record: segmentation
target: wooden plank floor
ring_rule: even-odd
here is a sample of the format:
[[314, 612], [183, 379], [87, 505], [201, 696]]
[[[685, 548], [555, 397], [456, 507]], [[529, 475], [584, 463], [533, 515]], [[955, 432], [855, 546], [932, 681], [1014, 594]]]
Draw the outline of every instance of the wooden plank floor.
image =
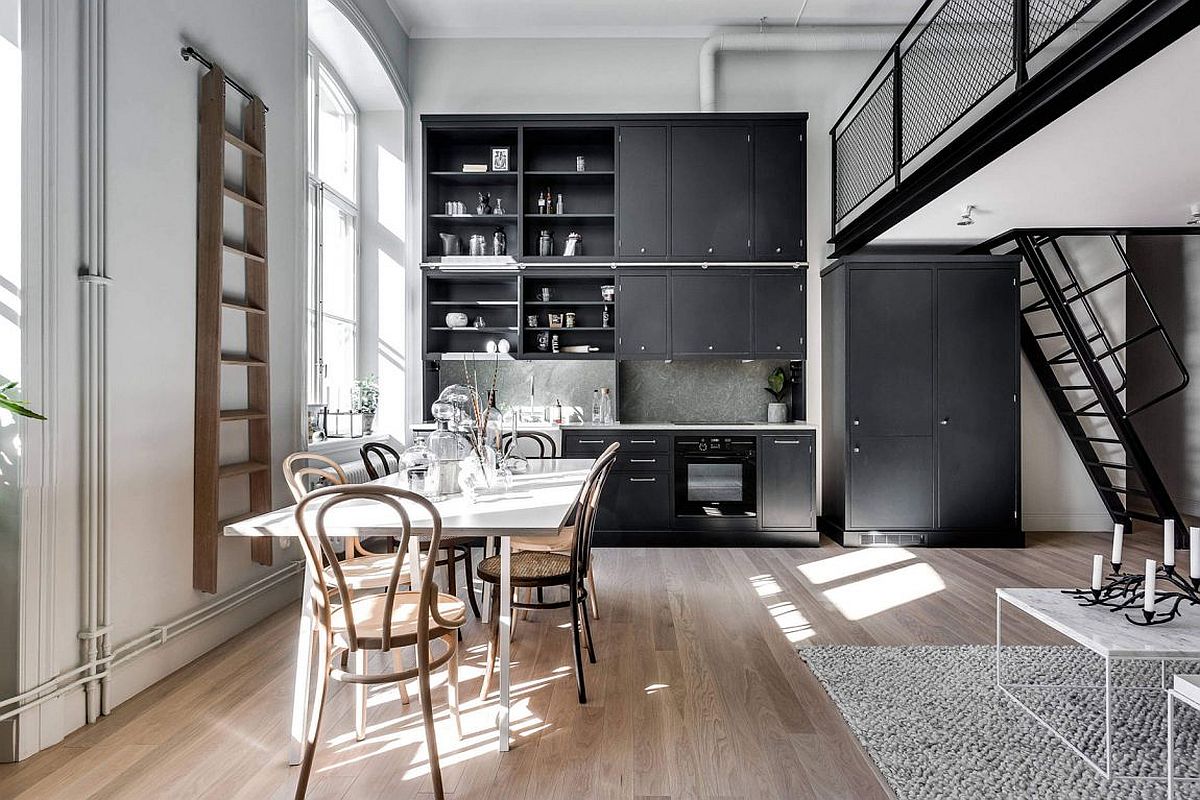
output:
[[[445, 692], [435, 688], [444, 779], [450, 797], [543, 800], [594, 798], [836, 798], [863, 800], [890, 797], [819, 684], [794, 652], [796, 646], [836, 643], [867, 645], [993, 643], [995, 586], [1084, 584], [1090, 574], [1090, 554], [1107, 551], [1106, 537], [1080, 534], [1035, 534], [1026, 550], [843, 549], [827, 541], [813, 549], [637, 549], [596, 551], [602, 617], [594, 626], [600, 663], [586, 669], [590, 703], [576, 702], [566, 611], [544, 612], [519, 623], [514, 644], [515, 748], [503, 757], [495, 751], [494, 705], [477, 701], [485, 632], [474, 622], [465, 631], [462, 676], [465, 691], [464, 738], [456, 742], [445, 712]], [[286, 766], [286, 725], [289, 706], [295, 611], [282, 611], [159, 683], [61, 744], [17, 765], [0, 765], [0, 798], [290, 798], [296, 771]], [[371, 693], [368, 739], [354, 742], [349, 691], [334, 684], [309, 796], [313, 798], [431, 798], [418, 703], [403, 708], [393, 687]], [[1016, 641], [1055, 642], [1047, 630], [1017, 622], [1005, 635]], [[1126, 540], [1130, 563], [1154, 554], [1155, 535]]]

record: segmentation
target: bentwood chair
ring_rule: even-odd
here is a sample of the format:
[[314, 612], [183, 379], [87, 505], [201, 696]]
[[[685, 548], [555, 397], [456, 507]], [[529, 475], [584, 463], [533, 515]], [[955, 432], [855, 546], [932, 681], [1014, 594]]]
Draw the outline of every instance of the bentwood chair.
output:
[[[433, 580], [434, 570], [426, 562], [413, 586], [416, 591], [398, 591], [405, 578], [405, 559], [412, 533], [408, 508], [419, 507], [431, 517], [430, 547], [440, 546], [442, 523], [438, 511], [426, 498], [406, 490], [374, 485], [351, 485], [320, 488], [301, 499], [294, 514], [310, 575], [321, 574], [323, 562], [328, 562], [336, 580], [336, 595], [324, 580], [312, 580], [307, 589], [317, 623], [319, 670], [295, 798], [304, 798], [312, 767], [330, 678], [360, 687], [386, 683], [402, 683], [414, 677], [418, 679], [430, 773], [436, 799], [444, 798], [436, 738], [430, 686], [431, 672], [443, 666], [448, 667], [448, 705], [457, 730], [461, 736], [458, 702], [457, 631], [466, 621], [466, 605], [457, 597], [439, 592]], [[390, 556], [394, 564], [384, 593], [358, 594], [347, 582], [326, 529], [326, 518], [330, 511], [344, 503], [380, 502], [394, 510], [402, 525], [399, 550]], [[350, 657], [369, 652], [393, 653], [393, 672], [370, 674], [364, 669], [350, 669]], [[403, 647], [415, 647], [417, 666], [405, 669], [400, 654]], [[430, 645], [437, 639], [445, 650], [435, 656]], [[316, 507], [315, 520], [305, 518]]]
[[[555, 609], [569, 607], [571, 612], [575, 668], [579, 702], [587, 703], [581, 648], [581, 628], [586, 641], [590, 663], [596, 663], [595, 649], [585, 604], [588, 596], [585, 581], [590, 565], [591, 545], [600, 494], [616, 459], [618, 444], [614, 443], [605, 450], [593, 465], [576, 499], [573, 509], [563, 521], [564, 528], [573, 517], [573, 540], [570, 544], [569, 553], [522, 551], [513, 552], [510, 564], [511, 584], [515, 595], [517, 589], [536, 589], [539, 593], [539, 601], [512, 601], [513, 609]], [[492, 592], [491, 627], [487, 660], [480, 697], [486, 698], [495, 667], [498, 641], [498, 620], [499, 590]], [[500, 556], [492, 556], [483, 560], [477, 569], [480, 578], [498, 587], [500, 580]], [[541, 590], [551, 587], [567, 587], [568, 599], [560, 601], [545, 601], [540, 599]]]
[[[436, 566], [446, 568], [447, 593], [457, 595], [456, 566], [460, 563], [464, 563], [464, 573], [469, 603], [476, 618], [481, 618], [475, 594], [472, 547], [483, 544], [483, 539], [479, 537], [444, 537], [441, 545], [442, 557], [436, 560]], [[402, 462], [400, 454], [389, 445], [379, 442], [373, 442], [362, 445], [360, 455], [370, 479], [375, 480], [398, 471]]]
[[557, 444], [553, 438], [542, 431], [528, 431], [506, 432], [501, 435], [501, 451], [507, 453], [511, 447], [515, 450], [520, 448], [522, 440], [530, 442], [537, 447], [537, 456], [522, 454], [527, 457], [546, 458], [558, 458]]

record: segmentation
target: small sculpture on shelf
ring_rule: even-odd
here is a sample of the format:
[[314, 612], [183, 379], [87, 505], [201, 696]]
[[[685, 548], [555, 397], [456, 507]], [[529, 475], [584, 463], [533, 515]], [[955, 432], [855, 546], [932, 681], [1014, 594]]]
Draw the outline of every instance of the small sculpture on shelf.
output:
[[479, 215], [487, 215], [491, 214], [490, 195], [488, 192], [479, 192], [479, 202], [476, 209], [476, 213]]

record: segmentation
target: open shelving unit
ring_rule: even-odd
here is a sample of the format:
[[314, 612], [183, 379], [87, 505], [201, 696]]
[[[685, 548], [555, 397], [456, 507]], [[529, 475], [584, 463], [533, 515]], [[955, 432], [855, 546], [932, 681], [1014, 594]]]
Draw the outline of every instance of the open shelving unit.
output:
[[[470, 352], [486, 355], [486, 341], [508, 340], [511, 354], [516, 355], [520, 343], [518, 282], [517, 275], [496, 274], [482, 275], [439, 275], [427, 275], [425, 283], [425, 352], [430, 355]], [[464, 313], [469, 323], [463, 327], [452, 327], [446, 324], [447, 314]], [[476, 321], [481, 318], [485, 324], [477, 326]]]
[[[601, 287], [615, 283], [613, 274], [593, 272], [588, 274], [545, 276], [526, 275], [522, 277], [522, 354], [525, 359], [610, 359], [615, 358], [615, 306], [613, 302], [603, 300]], [[590, 345], [600, 348], [596, 353], [573, 353], [542, 351], [538, 345], [539, 334], [558, 336], [560, 347]], [[575, 327], [550, 327], [549, 314], [566, 316], [567, 312], [575, 314]], [[542, 288], [549, 289], [551, 299], [547, 301], [540, 299]], [[537, 316], [537, 325], [529, 325], [527, 317]], [[606, 308], [608, 313], [608, 325], [603, 325]]]
[[[425, 255], [427, 259], [441, 258], [443, 235], [458, 237], [461, 255], [468, 253], [470, 236], [478, 234], [485, 236], [488, 252], [492, 253], [493, 235], [497, 229], [504, 231], [509, 254], [516, 255], [521, 241], [520, 216], [519, 130], [514, 127], [427, 129], [425, 141]], [[491, 163], [492, 147], [508, 147], [510, 161], [508, 171], [492, 171]], [[480, 193], [488, 194], [490, 207], [495, 210], [498, 202], [504, 214], [476, 214]], [[446, 214], [447, 202], [461, 202], [469, 212], [464, 215]], [[464, 164], [483, 164], [489, 168], [487, 172], [462, 172]]]

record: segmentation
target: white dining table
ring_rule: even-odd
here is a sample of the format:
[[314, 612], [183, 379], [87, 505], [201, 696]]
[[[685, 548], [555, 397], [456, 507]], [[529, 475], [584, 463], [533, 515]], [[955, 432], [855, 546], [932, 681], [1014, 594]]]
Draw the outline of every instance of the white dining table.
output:
[[[595, 459], [529, 459], [526, 473], [515, 475], [507, 491], [479, 495], [473, 503], [461, 493], [432, 502], [442, 519], [442, 536], [494, 537], [497, 541], [501, 563], [499, 594], [499, 708], [497, 716], [499, 751], [510, 750], [511, 677], [510, 672], [511, 625], [511, 536], [554, 536], [582, 486]], [[290, 732], [289, 764], [300, 764], [309, 703], [310, 679], [315, 654], [313, 638], [315, 619], [306, 593], [302, 594]], [[332, 508], [325, 518], [327, 534], [332, 537], [357, 537], [401, 534], [401, 523], [396, 513], [379, 502], [351, 501]], [[294, 518], [295, 505], [232, 523], [223, 530], [226, 536], [295, 539], [301, 534]], [[407, 503], [413, 533], [420, 535], [431, 534], [431, 516], [422, 508]], [[400, 474], [391, 474], [370, 483], [407, 489]], [[419, 563], [419, 540], [415, 535], [410, 542], [410, 563]], [[314, 503], [306, 512], [306, 519], [314, 519], [320, 503]], [[491, 611], [485, 594], [484, 614]], [[309, 573], [305, 580], [315, 580]]]

